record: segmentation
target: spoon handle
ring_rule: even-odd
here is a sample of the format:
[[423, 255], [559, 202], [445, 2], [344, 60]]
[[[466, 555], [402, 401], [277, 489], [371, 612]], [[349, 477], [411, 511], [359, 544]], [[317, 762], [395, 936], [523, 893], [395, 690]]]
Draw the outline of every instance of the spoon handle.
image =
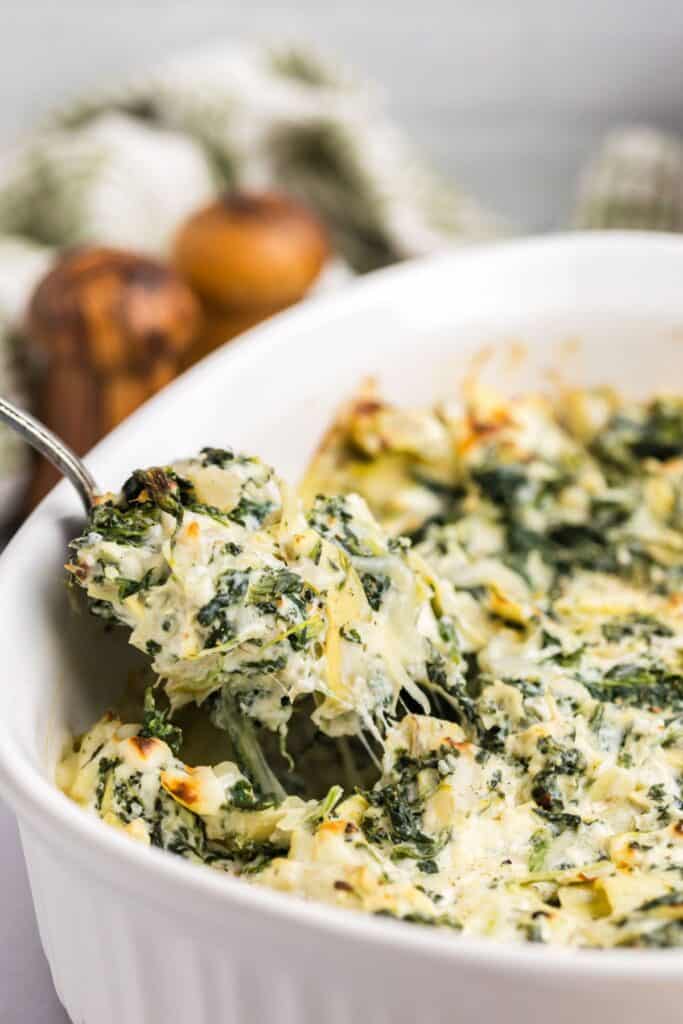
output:
[[99, 492], [96, 482], [83, 462], [76, 453], [41, 422], [6, 399], [0, 396], [0, 421], [5, 423], [45, 457], [70, 481], [77, 491], [85, 507], [87, 513], [91, 511], [96, 496]]

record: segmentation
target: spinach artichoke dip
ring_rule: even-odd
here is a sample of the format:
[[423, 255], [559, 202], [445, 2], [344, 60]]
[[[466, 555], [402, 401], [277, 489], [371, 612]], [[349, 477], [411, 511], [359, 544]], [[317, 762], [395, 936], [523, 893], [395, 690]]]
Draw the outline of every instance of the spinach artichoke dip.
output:
[[77, 541], [67, 570], [97, 616], [128, 629], [130, 642], [149, 657], [151, 681], [134, 724], [111, 712], [75, 741], [59, 768], [59, 784], [71, 798], [132, 839], [300, 897], [480, 936], [582, 947], [683, 947], [683, 399], [664, 397], [632, 404], [603, 389], [506, 400], [476, 387], [464, 403], [417, 410], [392, 407], [368, 389], [341, 412], [295, 493], [257, 458], [212, 448], [174, 465], [133, 472], [119, 495], [104, 495]]

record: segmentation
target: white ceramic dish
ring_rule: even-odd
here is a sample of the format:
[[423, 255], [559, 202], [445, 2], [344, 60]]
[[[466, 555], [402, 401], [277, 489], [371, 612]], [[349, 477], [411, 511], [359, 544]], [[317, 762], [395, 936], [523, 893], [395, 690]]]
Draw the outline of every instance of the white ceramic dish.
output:
[[[308, 904], [239, 882], [131, 842], [87, 815], [56, 791], [50, 779], [65, 728], [82, 728], [115, 697], [129, 657], [123, 633], [108, 636], [69, 609], [63, 587], [64, 544], [79, 511], [76, 497], [62, 484], [28, 521], [1, 558], [0, 641], [5, 667], [0, 695], [0, 788], [18, 815], [41, 934], [59, 996], [77, 1024], [151, 1024], [179, 1020], [194, 1024], [321, 1024], [497, 1021], [525, 1024], [547, 1015], [557, 1024], [598, 1024], [618, 1015], [622, 1024], [680, 1022], [683, 1003], [683, 958], [679, 952], [567, 952], [531, 946], [502, 946]], [[550, 365], [582, 383], [610, 382], [628, 390], [683, 389], [683, 241], [672, 237], [616, 234], [560, 237], [473, 249], [385, 272], [278, 318], [196, 367], [111, 435], [88, 460], [103, 486], [116, 487], [134, 465], [158, 462], [212, 443], [238, 446], [272, 460], [285, 475], [295, 479], [335, 405], [368, 373], [377, 373], [390, 396], [419, 401], [453, 390], [482, 343], [503, 345], [494, 373], [515, 389], [538, 383]]]

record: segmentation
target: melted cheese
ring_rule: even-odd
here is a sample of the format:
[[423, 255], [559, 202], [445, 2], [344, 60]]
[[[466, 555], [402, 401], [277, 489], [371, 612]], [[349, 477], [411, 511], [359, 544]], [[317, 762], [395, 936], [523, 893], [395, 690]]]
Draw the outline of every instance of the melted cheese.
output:
[[[72, 571], [97, 605], [131, 628], [131, 642], [149, 650], [175, 706], [192, 698], [201, 705], [213, 691], [242, 693], [241, 710], [268, 727], [296, 729], [305, 696], [314, 696], [313, 721], [332, 738], [360, 734], [382, 754], [381, 777], [361, 794], [335, 787], [321, 801], [263, 800], [235, 764], [190, 769], [160, 740], [140, 738], [140, 728], [106, 718], [87, 733], [62, 765], [61, 784], [72, 797], [133, 837], [298, 896], [497, 938], [594, 947], [683, 945], [683, 403], [672, 398], [627, 405], [608, 392], [574, 393], [555, 403], [531, 395], [512, 402], [474, 390], [464, 410], [393, 410], [371, 392], [346, 408], [324, 441], [305, 479], [306, 515], [269, 469], [254, 460], [199, 458], [173, 467], [194, 491], [180, 512], [158, 507], [137, 543], [96, 526], [78, 542]], [[148, 508], [143, 500], [112, 502], [114, 510]], [[283, 570], [280, 592], [258, 602]], [[389, 538], [405, 530], [415, 533], [412, 546]], [[125, 581], [148, 581], [127, 595]], [[307, 641], [290, 643], [304, 629]]]

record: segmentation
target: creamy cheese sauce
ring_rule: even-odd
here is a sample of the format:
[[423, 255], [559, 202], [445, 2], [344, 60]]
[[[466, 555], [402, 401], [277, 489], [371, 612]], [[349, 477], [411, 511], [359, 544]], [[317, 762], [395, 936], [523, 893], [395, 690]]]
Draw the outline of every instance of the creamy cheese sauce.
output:
[[[106, 496], [77, 542], [69, 569], [97, 614], [128, 627], [131, 643], [149, 654], [159, 682], [138, 725], [107, 716], [76, 742], [60, 766], [59, 784], [76, 801], [136, 839], [301, 897], [491, 937], [594, 947], [683, 945], [683, 401], [670, 398], [626, 404], [608, 391], [576, 392], [551, 402], [535, 395], [509, 401], [475, 390], [465, 406], [402, 411], [366, 393], [344, 410], [325, 438], [296, 496], [259, 460], [207, 448], [197, 458], [132, 475], [119, 496]], [[173, 714], [190, 703], [228, 736], [232, 759], [213, 766], [189, 768], [179, 757], [182, 739]], [[325, 796], [314, 798], [287, 755], [301, 735], [339, 775]], [[380, 763], [375, 784], [364, 782], [373, 759]], [[277, 763], [268, 736], [282, 748]]]

